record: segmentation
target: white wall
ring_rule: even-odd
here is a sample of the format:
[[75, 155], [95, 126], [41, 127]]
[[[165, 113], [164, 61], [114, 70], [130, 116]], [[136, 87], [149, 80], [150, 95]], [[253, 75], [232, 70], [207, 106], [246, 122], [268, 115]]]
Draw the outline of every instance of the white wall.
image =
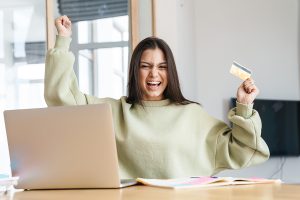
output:
[[[195, 99], [201, 103], [210, 114], [225, 121], [228, 109], [228, 103], [230, 98], [235, 96], [237, 87], [242, 82], [228, 73], [233, 59], [252, 69], [256, 83], [261, 92], [258, 98], [279, 99], [291, 99], [296, 100], [300, 99], [299, 56], [299, 2], [295, 0], [284, 1], [280, 0], [203, 0], [165, 0], [156, 2], [156, 11], [157, 35], [166, 40], [174, 51], [184, 94], [189, 98]], [[286, 158], [273, 158], [261, 165], [239, 170], [222, 172], [221, 175], [242, 176], [258, 176], [270, 178], [282, 165], [282, 170], [272, 177], [281, 178], [287, 182], [300, 182], [300, 157]]]
[[155, 9], [156, 15], [156, 26], [157, 36], [165, 40], [169, 45], [173, 52], [177, 66], [181, 87], [186, 98], [193, 100], [196, 100], [197, 96], [196, 87], [196, 63], [195, 42], [193, 38], [195, 38], [194, 23], [194, 16], [193, 1], [189, 0], [190, 2], [186, 3], [182, 0], [164, 0], [162, 1], [156, 0], [156, 5]]
[[138, 37], [139, 41], [140, 41], [145, 38], [153, 35], [152, 24], [152, 7], [151, 0], [139, 0], [138, 3], [138, 25], [139, 33]]
[[292, 0], [287, 1], [277, 0], [254, 0], [250, 1], [246, 0], [209, 0], [211, 1], [197, 0], [194, 6], [197, 11], [195, 18], [196, 23], [195, 30], [197, 37], [195, 38], [197, 55], [196, 57], [199, 92], [197, 97], [211, 113], [223, 119], [227, 112], [224, 108], [224, 101], [228, 102], [229, 98], [235, 95], [236, 88], [241, 81], [231, 76], [228, 71], [233, 59], [248, 67], [254, 72], [253, 77], [261, 91], [259, 98], [288, 99], [299, 99], [298, 38], [298, 0]]

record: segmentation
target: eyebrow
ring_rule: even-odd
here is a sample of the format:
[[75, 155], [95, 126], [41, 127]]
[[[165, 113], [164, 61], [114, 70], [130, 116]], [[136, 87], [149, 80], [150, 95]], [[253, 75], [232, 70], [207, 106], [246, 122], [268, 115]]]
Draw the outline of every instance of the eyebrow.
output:
[[[153, 63], [151, 63], [144, 61], [139, 62], [141, 63], [151, 65], [153, 65]], [[165, 60], [164, 62], [158, 63], [158, 65], [167, 64], [167, 62]]]

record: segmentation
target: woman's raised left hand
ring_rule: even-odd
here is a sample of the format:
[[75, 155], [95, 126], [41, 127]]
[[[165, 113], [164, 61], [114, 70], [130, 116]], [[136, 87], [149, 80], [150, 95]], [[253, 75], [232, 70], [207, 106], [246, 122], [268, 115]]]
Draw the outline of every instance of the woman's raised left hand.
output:
[[259, 93], [259, 89], [257, 87], [254, 83], [254, 80], [252, 78], [248, 78], [240, 85], [237, 91], [237, 100], [239, 103], [246, 104], [252, 104], [254, 100]]

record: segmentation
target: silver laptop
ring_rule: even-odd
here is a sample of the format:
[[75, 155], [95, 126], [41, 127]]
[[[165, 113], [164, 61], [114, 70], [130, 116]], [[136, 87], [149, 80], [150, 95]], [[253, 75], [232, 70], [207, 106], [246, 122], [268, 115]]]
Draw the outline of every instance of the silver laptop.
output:
[[106, 104], [96, 104], [94, 105], [65, 106], [31, 109], [10, 110], [4, 111], [4, 116], [8, 142], [11, 163], [12, 175], [20, 177], [16, 188], [25, 189], [53, 189], [76, 188], [118, 188], [135, 184], [135, 180], [124, 180], [124, 183], [120, 180], [116, 144], [113, 126], [112, 113], [110, 105]]

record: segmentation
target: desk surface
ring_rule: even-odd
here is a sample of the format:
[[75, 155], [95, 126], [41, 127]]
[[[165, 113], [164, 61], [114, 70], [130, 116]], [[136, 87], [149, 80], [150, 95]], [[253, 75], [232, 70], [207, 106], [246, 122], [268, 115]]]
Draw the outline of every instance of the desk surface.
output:
[[123, 199], [128, 200], [139, 200], [158, 199], [171, 200], [175, 199], [178, 200], [185, 199], [193, 200], [197, 199], [214, 200], [225, 200], [223, 199], [232, 200], [248, 199], [263, 200], [300, 200], [300, 185], [270, 184], [257, 184], [255, 185], [250, 185], [230, 186], [214, 188], [182, 189], [177, 190], [158, 188], [143, 186], [136, 186], [120, 189], [93, 189], [71, 190], [46, 190], [24, 191], [16, 191], [0, 196], [0, 200], [24, 200], [35, 199], [52, 200], [56, 199], [69, 200], [77, 200], [81, 199], [90, 200], [119, 200]]

